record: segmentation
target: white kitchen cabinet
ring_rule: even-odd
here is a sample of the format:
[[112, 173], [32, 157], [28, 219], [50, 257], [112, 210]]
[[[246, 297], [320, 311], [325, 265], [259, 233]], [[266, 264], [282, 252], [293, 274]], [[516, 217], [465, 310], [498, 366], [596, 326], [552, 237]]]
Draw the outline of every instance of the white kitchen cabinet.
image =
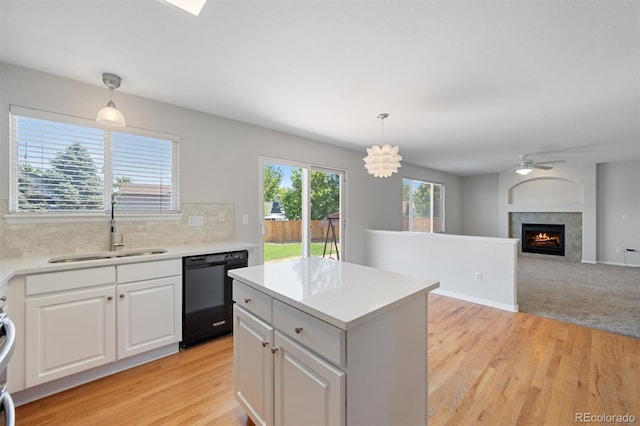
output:
[[182, 284], [180, 259], [165, 260], [28, 275], [25, 280], [25, 387], [27, 388], [170, 345], [181, 341]]
[[276, 331], [274, 342], [275, 356], [274, 383], [275, 425], [292, 425], [323, 426], [344, 425], [345, 421], [344, 399], [345, 373]]
[[240, 404], [258, 426], [267, 426], [273, 424], [273, 398], [274, 368], [273, 355], [271, 351], [273, 342], [274, 328], [243, 309], [234, 305], [234, 331], [233, 335], [234, 343], [234, 382], [235, 386], [234, 390], [236, 398]]
[[[256, 424], [270, 425], [268, 401], [273, 399], [273, 424], [277, 426], [308, 425], [386, 426], [392, 424], [423, 425], [427, 424], [427, 294], [439, 286], [438, 282], [331, 260], [312, 257], [239, 269], [228, 272], [234, 278], [233, 295], [237, 312], [243, 312], [234, 332], [234, 366], [236, 398]], [[266, 356], [262, 341], [269, 342], [273, 355], [273, 387], [264, 384], [264, 380], [250, 380], [268, 370], [267, 366], [257, 372], [255, 364]], [[252, 327], [242, 327], [243, 317], [253, 318]]]
[[102, 287], [69, 291], [59, 294], [28, 298], [25, 303], [26, 322], [25, 381], [26, 387], [33, 386], [108, 363], [116, 360], [115, 339], [115, 322], [116, 310], [115, 289], [112, 285]]
[[171, 277], [149, 280], [117, 286], [117, 357], [121, 359], [167, 345], [181, 341], [181, 302], [182, 284], [180, 275]]
[[257, 425], [319, 425], [330, 426], [344, 424], [344, 393], [345, 373], [296, 343], [236, 304], [234, 308], [234, 386], [236, 399]]
[[[345, 424], [345, 373], [313, 353], [314, 348], [325, 357], [340, 363], [344, 339], [340, 330], [276, 300], [239, 282], [234, 280], [233, 292], [236, 303], [234, 307], [234, 386], [236, 399], [257, 425], [310, 425], [338, 426]], [[273, 322], [275, 327], [265, 321]], [[297, 338], [287, 337], [285, 333]]]

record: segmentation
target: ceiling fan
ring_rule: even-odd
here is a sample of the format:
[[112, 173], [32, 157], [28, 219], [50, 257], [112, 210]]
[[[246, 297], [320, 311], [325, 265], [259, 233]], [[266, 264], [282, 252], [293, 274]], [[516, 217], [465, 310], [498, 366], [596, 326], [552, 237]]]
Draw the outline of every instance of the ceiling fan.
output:
[[553, 168], [547, 164], [562, 163], [566, 160], [560, 160], [539, 162], [535, 162], [531, 159], [528, 158], [528, 154], [523, 154], [525, 155], [520, 155], [520, 159], [515, 162], [515, 166], [510, 170], [515, 170], [518, 174], [522, 175], [526, 175], [530, 173], [534, 169], [549, 170]]

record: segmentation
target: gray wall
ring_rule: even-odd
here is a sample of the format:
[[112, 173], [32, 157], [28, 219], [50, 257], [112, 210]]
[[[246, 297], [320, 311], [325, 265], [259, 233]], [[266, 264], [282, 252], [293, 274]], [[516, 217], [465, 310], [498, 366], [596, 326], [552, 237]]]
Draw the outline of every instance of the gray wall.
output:
[[461, 233], [465, 235], [493, 237], [498, 237], [499, 231], [498, 216], [498, 185], [499, 183], [498, 174], [485, 174], [487, 175], [470, 176], [461, 178], [462, 216], [462, 222]]
[[[597, 165], [597, 190], [598, 198], [597, 215], [599, 219], [597, 223], [598, 246], [597, 251], [598, 261], [607, 263], [624, 264], [624, 250], [629, 247], [640, 251], [640, 161], [628, 161], [626, 162], [606, 163]], [[631, 264], [640, 265], [640, 252], [635, 253], [627, 253], [627, 261]], [[623, 252], [617, 252], [616, 248], [620, 248]]]
[[[231, 203], [234, 207], [234, 239], [257, 243], [260, 222], [257, 217], [261, 201], [258, 193], [259, 155], [303, 162], [345, 170], [347, 179], [346, 198], [346, 246], [344, 259], [361, 264], [363, 249], [363, 230], [369, 228], [388, 230], [401, 230], [401, 180], [403, 176], [443, 183], [446, 189], [446, 229], [448, 233], [461, 233], [461, 198], [459, 177], [414, 166], [404, 163], [398, 174], [386, 179], [379, 179], [367, 174], [362, 161], [366, 150], [354, 151], [282, 133], [144, 98], [128, 95], [119, 89], [113, 98], [125, 115], [129, 126], [167, 132], [181, 136], [180, 169], [181, 203]], [[100, 85], [98, 71], [95, 86], [8, 64], [0, 64], [0, 200], [6, 203], [9, 191], [9, 105], [12, 104], [92, 119], [108, 98], [108, 91]], [[240, 219], [242, 214], [249, 214], [249, 224], [243, 226]]]
[[[616, 249], [634, 248], [640, 250], [640, 160], [598, 164], [596, 168], [596, 195], [597, 261], [601, 263], [624, 264], [624, 252], [617, 253]], [[461, 182], [462, 206], [462, 223], [462, 234], [494, 237], [498, 236], [498, 192], [499, 174], [462, 177]], [[640, 253], [627, 253], [628, 264], [640, 265]]]

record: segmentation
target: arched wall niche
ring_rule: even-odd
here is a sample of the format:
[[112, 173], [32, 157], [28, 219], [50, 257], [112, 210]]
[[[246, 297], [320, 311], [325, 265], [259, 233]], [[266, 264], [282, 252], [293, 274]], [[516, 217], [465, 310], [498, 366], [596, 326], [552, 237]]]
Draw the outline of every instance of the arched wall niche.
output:
[[511, 204], [568, 204], [579, 204], [584, 202], [584, 188], [582, 184], [569, 179], [556, 177], [539, 177], [520, 182], [508, 189], [508, 203]]

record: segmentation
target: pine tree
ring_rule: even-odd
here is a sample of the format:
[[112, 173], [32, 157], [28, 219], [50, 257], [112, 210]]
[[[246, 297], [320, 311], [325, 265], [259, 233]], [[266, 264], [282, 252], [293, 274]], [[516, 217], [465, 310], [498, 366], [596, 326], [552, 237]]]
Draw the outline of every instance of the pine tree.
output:
[[99, 177], [97, 168], [87, 149], [78, 143], [73, 143], [63, 151], [56, 154], [55, 158], [51, 160], [52, 169], [50, 174], [52, 182], [58, 181], [54, 193], [60, 202], [57, 208], [61, 210], [101, 210], [103, 205], [103, 183]]

